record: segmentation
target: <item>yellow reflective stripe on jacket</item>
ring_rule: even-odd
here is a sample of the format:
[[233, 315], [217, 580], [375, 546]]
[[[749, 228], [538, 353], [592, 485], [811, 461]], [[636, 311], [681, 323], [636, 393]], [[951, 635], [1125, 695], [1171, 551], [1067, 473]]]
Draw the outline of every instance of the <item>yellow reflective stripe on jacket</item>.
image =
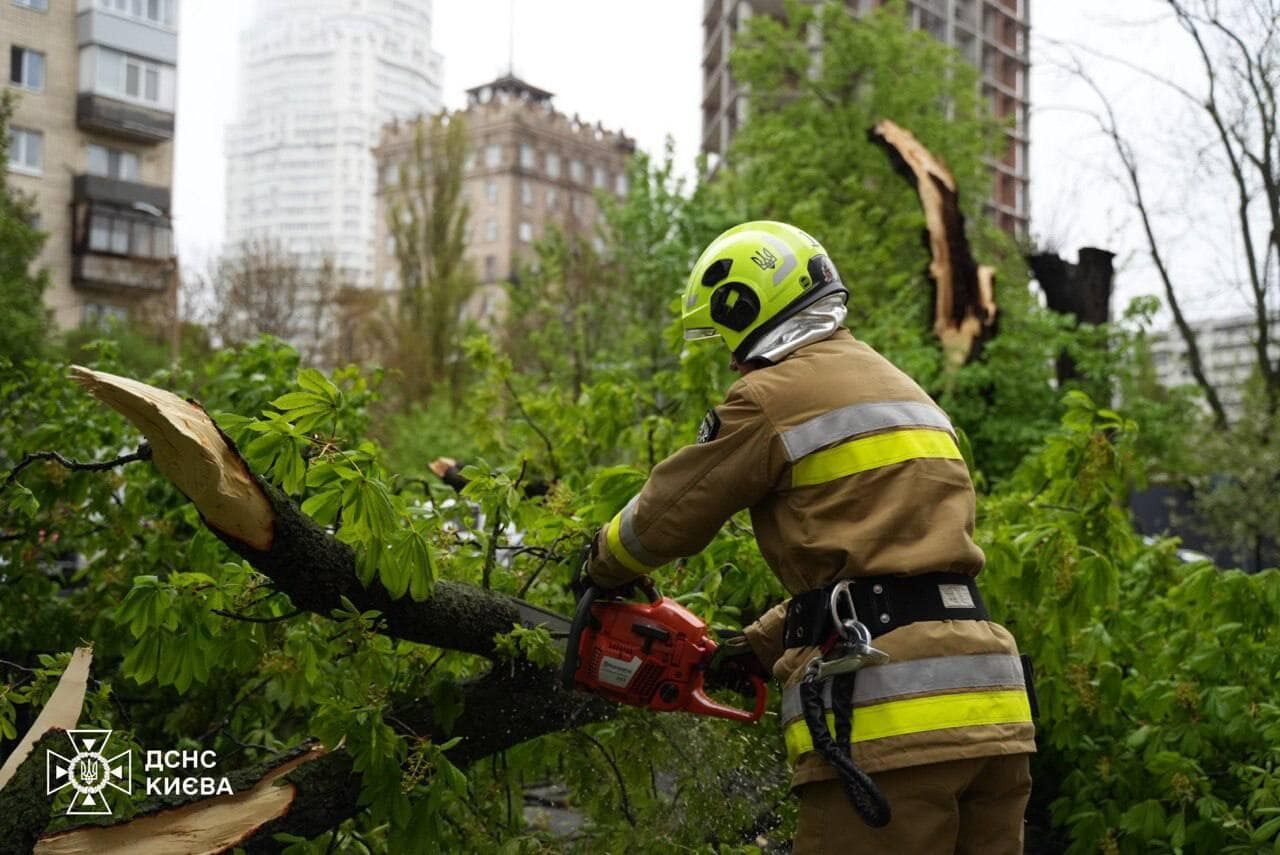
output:
[[792, 470], [792, 487], [800, 487], [825, 483], [853, 474], [912, 459], [926, 458], [963, 459], [958, 447], [949, 433], [931, 429], [910, 429], [877, 434], [860, 438], [808, 455], [795, 463]]
[[[969, 692], [919, 697], [858, 708], [854, 711], [851, 742], [857, 743], [890, 737], [958, 727], [1032, 722], [1030, 706], [1024, 689], [1013, 690]], [[793, 765], [800, 755], [813, 750], [812, 737], [803, 718], [786, 725], [784, 736], [789, 760]], [[834, 715], [828, 711], [826, 718], [828, 729], [834, 733]]]
[[627, 550], [623, 543], [621, 534], [622, 516], [621, 512], [611, 520], [606, 529], [606, 544], [609, 551], [614, 558], [626, 568], [638, 574], [648, 574], [656, 565], [647, 565]]

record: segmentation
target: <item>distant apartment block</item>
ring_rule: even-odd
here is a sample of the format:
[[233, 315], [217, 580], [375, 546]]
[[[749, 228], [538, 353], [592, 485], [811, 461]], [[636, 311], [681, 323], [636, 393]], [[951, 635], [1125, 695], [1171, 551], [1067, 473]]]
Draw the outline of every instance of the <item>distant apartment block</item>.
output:
[[[482, 319], [500, 315], [506, 302], [503, 283], [517, 278], [521, 261], [531, 258], [533, 241], [543, 236], [551, 225], [596, 243], [600, 212], [593, 193], [603, 191], [625, 196], [627, 189], [626, 163], [635, 150], [634, 141], [626, 135], [557, 111], [552, 104], [552, 94], [509, 75], [467, 91], [467, 107], [456, 114], [465, 120], [470, 142], [462, 194], [470, 210], [466, 254], [481, 284], [467, 310], [469, 316]], [[401, 170], [413, 151], [415, 122], [387, 124], [375, 152], [380, 177], [376, 200], [378, 216], [376, 278], [382, 288], [391, 293], [398, 287], [398, 265], [388, 224], [389, 194], [399, 191]]]
[[[1242, 407], [1244, 387], [1258, 363], [1257, 340], [1257, 319], [1250, 314], [1191, 322], [1208, 381], [1215, 387], [1229, 417], [1239, 416]], [[1158, 381], [1169, 388], [1196, 383], [1188, 367], [1184, 340], [1175, 328], [1156, 333], [1151, 339], [1152, 355]], [[1269, 357], [1274, 362], [1280, 360], [1280, 312], [1269, 318]]]
[[386, 121], [440, 110], [441, 57], [431, 47], [433, 0], [259, 0], [256, 17], [240, 38], [239, 117], [227, 129], [226, 240], [229, 247], [264, 241], [276, 243], [311, 268], [330, 258], [353, 286], [373, 286], [376, 168], [371, 152]]
[[19, 96], [10, 131], [6, 165], [11, 186], [36, 198], [37, 226], [48, 234], [38, 265], [49, 271], [51, 280], [45, 298], [57, 326], [64, 329], [109, 318], [163, 318], [173, 313], [177, 282], [170, 219], [177, 49], [177, 0], [9, 0], [0, 3], [0, 47], [9, 58], [8, 88]]
[[[956, 48], [968, 61], [980, 70], [982, 91], [997, 118], [1011, 121], [1001, 156], [988, 162], [995, 183], [986, 209], [999, 226], [1014, 236], [1026, 236], [1029, 219], [1029, 183], [1028, 138], [1029, 0], [907, 0], [911, 25]], [[703, 55], [702, 148], [714, 161], [726, 155], [731, 141], [746, 116], [746, 95], [730, 74], [729, 62], [736, 38], [752, 15], [785, 16], [785, 0], [703, 0]], [[845, 0], [851, 14], [862, 15], [883, 4], [885, 0]]]

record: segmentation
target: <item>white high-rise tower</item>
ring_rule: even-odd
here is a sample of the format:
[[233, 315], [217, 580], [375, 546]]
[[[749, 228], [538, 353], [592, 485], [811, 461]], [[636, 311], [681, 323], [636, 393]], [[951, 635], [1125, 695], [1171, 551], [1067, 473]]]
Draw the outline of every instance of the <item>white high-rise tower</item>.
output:
[[353, 285], [373, 285], [376, 175], [372, 152], [382, 126], [392, 119], [433, 113], [441, 109], [441, 56], [431, 49], [432, 0], [259, 0], [254, 20], [241, 36], [239, 112], [227, 131], [227, 183], [226, 240], [231, 248], [256, 240], [274, 240], [309, 266], [331, 257]]

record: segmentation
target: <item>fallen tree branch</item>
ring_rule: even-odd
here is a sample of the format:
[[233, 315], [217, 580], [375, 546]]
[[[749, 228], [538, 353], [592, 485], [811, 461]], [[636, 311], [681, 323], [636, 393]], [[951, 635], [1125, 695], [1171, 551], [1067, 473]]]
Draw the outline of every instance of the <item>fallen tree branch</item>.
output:
[[[129, 419], [151, 442], [156, 467], [195, 505], [208, 529], [267, 578], [300, 609], [327, 616], [347, 597], [360, 611], [380, 611], [385, 633], [398, 638], [492, 658], [495, 651], [494, 638], [519, 622], [519, 613], [511, 597], [455, 582], [438, 581], [427, 600], [394, 599], [376, 582], [365, 588], [356, 577], [354, 551], [300, 511], [288, 496], [252, 473], [232, 442], [199, 404], [127, 378], [75, 367], [72, 375], [96, 397]], [[502, 663], [460, 687], [465, 713], [445, 726], [426, 697], [396, 698], [391, 719], [413, 733], [425, 734], [437, 741], [462, 737], [448, 755], [459, 767], [539, 736], [610, 718], [617, 710], [612, 704], [562, 688], [556, 670], [536, 667], [527, 662]], [[304, 787], [286, 800], [257, 791], [236, 823], [216, 824], [236, 846], [271, 848], [270, 835], [282, 829], [312, 837], [358, 811], [355, 798], [324, 798], [323, 822], [312, 829], [296, 817], [307, 795]], [[304, 769], [316, 768], [314, 786], [324, 793], [359, 791], [359, 778], [351, 774], [345, 751], [333, 751], [319, 766], [307, 760]], [[222, 813], [202, 813], [225, 796], [188, 806], [191, 817], [222, 817]], [[283, 812], [263, 824], [262, 813], [279, 807]], [[284, 773], [265, 769], [262, 780], [279, 778]]]

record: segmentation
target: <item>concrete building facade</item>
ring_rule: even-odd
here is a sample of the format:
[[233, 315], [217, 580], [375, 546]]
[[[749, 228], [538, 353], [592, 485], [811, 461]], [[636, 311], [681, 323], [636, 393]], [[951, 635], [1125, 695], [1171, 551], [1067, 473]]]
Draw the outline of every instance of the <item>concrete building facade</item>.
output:
[[[596, 243], [600, 212], [594, 195], [598, 190], [623, 195], [628, 192], [626, 166], [636, 144], [624, 134], [556, 111], [550, 93], [509, 75], [467, 91], [467, 106], [457, 114], [466, 122], [469, 144], [462, 195], [470, 210], [466, 254], [481, 285], [466, 310], [469, 316], [485, 320], [500, 315], [506, 302], [504, 284], [517, 278], [522, 260], [530, 259], [533, 241], [544, 236], [551, 225]], [[387, 124], [375, 152], [380, 177], [377, 195], [376, 277], [380, 287], [391, 293], [398, 287], [398, 266], [387, 220], [390, 193], [398, 192], [400, 171], [412, 155], [415, 122]]]
[[376, 170], [371, 152], [386, 121], [440, 110], [441, 57], [431, 47], [433, 0], [260, 0], [254, 22], [241, 36], [239, 114], [227, 131], [226, 238], [229, 248], [260, 241], [275, 242], [311, 267], [330, 257], [353, 286], [373, 286]]
[[[1258, 363], [1257, 340], [1257, 318], [1248, 314], [1190, 322], [1201, 356], [1206, 378], [1216, 389], [1229, 418], [1234, 418], [1241, 413], [1246, 385]], [[1185, 343], [1176, 329], [1169, 329], [1154, 334], [1151, 339], [1152, 358], [1158, 382], [1169, 388], [1196, 383], [1188, 367]], [[1269, 320], [1269, 355], [1273, 363], [1280, 362], [1280, 313], [1274, 313]]]
[[[997, 118], [1011, 121], [1002, 155], [989, 161], [994, 187], [986, 208], [999, 227], [1016, 236], [1026, 236], [1029, 222], [1029, 89], [1029, 0], [907, 0], [911, 26], [927, 32], [956, 49], [981, 72], [982, 90]], [[785, 13], [785, 0], [703, 0], [703, 55], [702, 148], [713, 160], [724, 157], [738, 128], [745, 121], [747, 105], [745, 95], [730, 73], [729, 62], [737, 34], [744, 30], [751, 16], [763, 14], [782, 19]], [[863, 15], [884, 4], [884, 0], [844, 0], [852, 15]]]
[[11, 122], [7, 164], [10, 186], [35, 198], [37, 226], [48, 235], [38, 264], [51, 274], [45, 299], [57, 327], [64, 329], [109, 318], [167, 319], [173, 316], [177, 282], [170, 215], [177, 61], [178, 0], [12, 0], [0, 4], [0, 48], [9, 59], [8, 88], [19, 96]]

